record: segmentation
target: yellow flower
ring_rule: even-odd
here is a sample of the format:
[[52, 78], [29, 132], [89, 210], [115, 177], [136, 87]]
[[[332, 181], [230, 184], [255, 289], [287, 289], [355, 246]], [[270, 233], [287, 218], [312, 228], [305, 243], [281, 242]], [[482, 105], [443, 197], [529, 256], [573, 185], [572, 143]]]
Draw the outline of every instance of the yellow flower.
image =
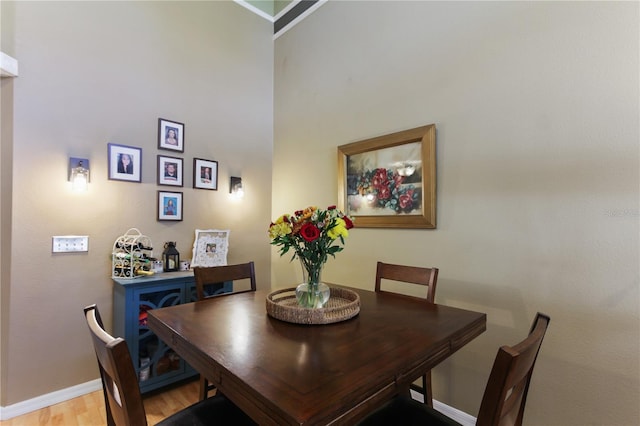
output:
[[281, 216], [275, 221], [275, 225], [276, 224], [288, 223], [291, 215], [285, 214]]
[[341, 218], [336, 218], [336, 225], [332, 228], [327, 231], [327, 235], [333, 240], [334, 240], [340, 236], [344, 238], [348, 237], [348, 230], [347, 230], [345, 221]]
[[278, 237], [286, 235], [291, 233], [292, 231], [290, 223], [278, 220], [269, 228], [269, 235], [272, 240]]
[[301, 216], [302, 219], [305, 220], [309, 220], [317, 210], [317, 207], [313, 206], [312, 206], [305, 208]]

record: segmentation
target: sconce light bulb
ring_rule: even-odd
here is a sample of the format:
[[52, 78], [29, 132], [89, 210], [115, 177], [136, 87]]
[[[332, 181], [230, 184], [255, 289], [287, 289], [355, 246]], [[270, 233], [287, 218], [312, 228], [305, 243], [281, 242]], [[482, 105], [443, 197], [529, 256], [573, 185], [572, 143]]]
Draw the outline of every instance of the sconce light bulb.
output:
[[243, 198], [244, 194], [244, 191], [241, 183], [234, 185], [234, 187], [232, 191], [232, 195], [236, 198], [238, 199]]
[[87, 182], [86, 175], [82, 174], [77, 175], [73, 177], [72, 185], [72, 189], [75, 191], [86, 191], [87, 189]]
[[237, 199], [243, 198], [244, 194], [243, 184], [242, 183], [242, 179], [239, 177], [231, 177], [230, 180], [230, 192], [233, 197]]
[[77, 167], [71, 168], [71, 174], [72, 190], [77, 192], [82, 191], [87, 191], [88, 187], [89, 175], [89, 170], [83, 167], [83, 161], [79, 161]]

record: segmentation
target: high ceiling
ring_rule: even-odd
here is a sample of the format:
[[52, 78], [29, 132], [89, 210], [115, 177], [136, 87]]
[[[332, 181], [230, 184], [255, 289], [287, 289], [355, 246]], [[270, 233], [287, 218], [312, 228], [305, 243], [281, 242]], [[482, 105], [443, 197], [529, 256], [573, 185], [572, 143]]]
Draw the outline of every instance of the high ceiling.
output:
[[246, 0], [245, 2], [266, 13], [272, 17], [274, 17], [288, 6], [294, 1], [290, 0]]
[[274, 23], [274, 37], [276, 38], [290, 28], [303, 19], [328, 0], [234, 0], [234, 1], [266, 19]]

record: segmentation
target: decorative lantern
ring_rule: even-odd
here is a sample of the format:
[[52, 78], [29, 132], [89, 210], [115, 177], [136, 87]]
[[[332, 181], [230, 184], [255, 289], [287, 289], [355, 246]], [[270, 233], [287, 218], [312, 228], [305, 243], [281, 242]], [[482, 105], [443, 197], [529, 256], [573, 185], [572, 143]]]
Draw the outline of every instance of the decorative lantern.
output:
[[175, 242], [166, 242], [164, 246], [163, 256], [164, 270], [165, 272], [176, 271], [178, 270], [180, 264], [179, 253], [175, 246]]

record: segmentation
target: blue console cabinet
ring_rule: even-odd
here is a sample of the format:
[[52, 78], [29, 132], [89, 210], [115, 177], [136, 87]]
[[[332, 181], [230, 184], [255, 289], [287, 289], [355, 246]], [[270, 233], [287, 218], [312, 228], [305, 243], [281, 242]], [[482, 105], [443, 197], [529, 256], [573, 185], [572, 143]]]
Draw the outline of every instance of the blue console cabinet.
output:
[[[199, 374], [151, 332], [146, 324], [146, 310], [192, 302], [197, 300], [193, 271], [161, 273], [151, 276], [132, 279], [124, 279], [114, 278], [113, 335], [123, 337], [127, 343], [139, 378], [140, 388], [143, 393]], [[230, 292], [234, 289], [232, 282], [209, 285], [206, 289], [207, 294], [216, 294]]]

